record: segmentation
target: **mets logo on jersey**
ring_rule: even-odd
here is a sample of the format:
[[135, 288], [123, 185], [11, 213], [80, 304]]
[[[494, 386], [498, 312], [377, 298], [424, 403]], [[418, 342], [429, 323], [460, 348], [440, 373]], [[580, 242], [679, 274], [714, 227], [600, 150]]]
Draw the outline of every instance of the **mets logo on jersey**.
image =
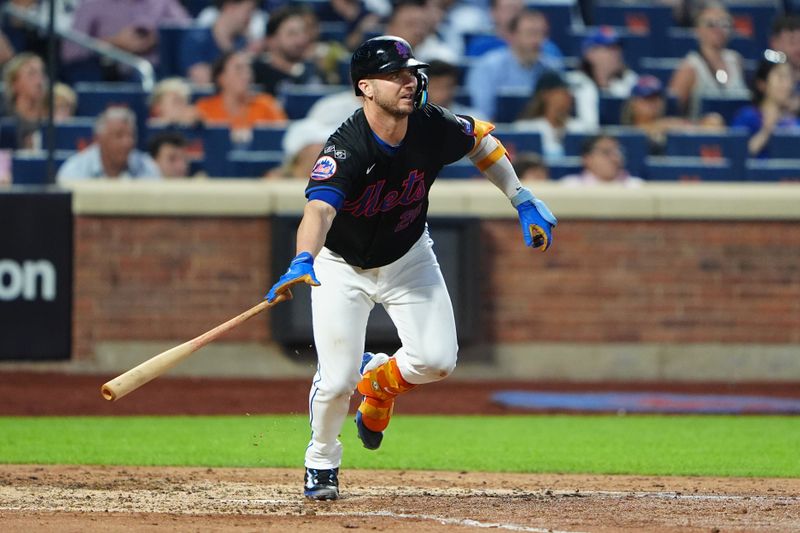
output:
[[321, 156], [316, 162], [311, 172], [310, 176], [312, 180], [320, 181], [329, 179], [334, 175], [337, 169], [337, 164], [334, 158], [327, 156]]

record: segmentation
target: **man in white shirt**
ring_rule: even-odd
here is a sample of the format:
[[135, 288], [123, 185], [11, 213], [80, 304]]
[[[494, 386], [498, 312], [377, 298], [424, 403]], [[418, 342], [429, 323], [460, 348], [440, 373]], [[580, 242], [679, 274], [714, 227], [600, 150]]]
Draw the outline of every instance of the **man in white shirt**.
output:
[[135, 113], [125, 107], [109, 107], [98, 118], [94, 127], [94, 142], [88, 147], [67, 159], [57, 173], [57, 181], [61, 183], [98, 178], [122, 178], [161, 179], [161, 174], [157, 165], [149, 155], [136, 149], [137, 130]]

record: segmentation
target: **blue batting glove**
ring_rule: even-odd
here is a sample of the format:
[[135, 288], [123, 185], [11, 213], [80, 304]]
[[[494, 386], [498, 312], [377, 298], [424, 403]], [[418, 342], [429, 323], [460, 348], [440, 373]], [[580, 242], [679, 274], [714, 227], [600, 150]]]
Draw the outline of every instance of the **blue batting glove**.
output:
[[308, 252], [302, 252], [292, 260], [286, 273], [281, 276], [265, 297], [269, 303], [273, 302], [277, 296], [283, 293], [295, 285], [303, 282], [313, 286], [319, 286], [320, 282], [316, 278], [313, 268], [314, 257]]
[[523, 188], [512, 199], [512, 205], [517, 209], [525, 243], [528, 247], [541, 248], [543, 252], [548, 249], [552, 242], [552, 230], [557, 224], [557, 220], [545, 203], [536, 197], [527, 188]]

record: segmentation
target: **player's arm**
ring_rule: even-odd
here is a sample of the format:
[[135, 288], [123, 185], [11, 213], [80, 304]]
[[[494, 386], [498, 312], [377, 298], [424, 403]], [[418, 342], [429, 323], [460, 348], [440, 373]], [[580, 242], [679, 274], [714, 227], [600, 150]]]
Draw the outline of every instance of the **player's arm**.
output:
[[306, 283], [313, 286], [320, 285], [313, 268], [314, 259], [324, 245], [329, 230], [336, 215], [336, 207], [322, 200], [312, 199], [306, 204], [297, 234], [296, 257], [292, 260], [287, 270], [272, 287], [266, 297], [270, 303], [280, 294], [288, 290], [293, 286], [300, 283]]
[[474, 119], [475, 144], [468, 156], [487, 179], [504, 192], [518, 212], [526, 246], [547, 250], [552, 243], [552, 230], [557, 224], [557, 220], [545, 203], [533, 195], [530, 190], [522, 186], [515, 172], [505, 149], [500, 141], [490, 134], [495, 127], [490, 123]]

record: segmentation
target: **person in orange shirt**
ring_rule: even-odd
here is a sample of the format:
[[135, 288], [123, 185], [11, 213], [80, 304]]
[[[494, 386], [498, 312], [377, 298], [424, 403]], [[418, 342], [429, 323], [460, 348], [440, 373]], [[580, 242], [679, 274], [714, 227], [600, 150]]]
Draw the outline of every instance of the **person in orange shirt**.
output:
[[287, 117], [280, 104], [270, 95], [252, 93], [250, 87], [252, 80], [252, 71], [249, 57], [246, 53], [233, 51], [223, 54], [212, 66], [212, 75], [217, 91], [215, 95], [199, 99], [196, 106], [201, 118], [205, 123], [213, 125], [230, 125], [234, 139], [242, 136], [236, 132], [249, 132], [254, 126], [267, 123], [287, 121]]

